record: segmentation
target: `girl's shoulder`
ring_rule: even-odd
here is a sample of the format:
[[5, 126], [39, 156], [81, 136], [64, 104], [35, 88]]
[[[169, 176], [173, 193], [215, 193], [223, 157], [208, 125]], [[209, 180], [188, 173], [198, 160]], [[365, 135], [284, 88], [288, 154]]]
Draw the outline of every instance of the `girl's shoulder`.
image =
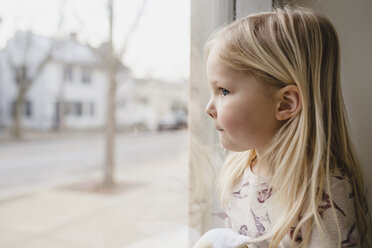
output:
[[[335, 172], [330, 174], [330, 189], [332, 194], [337, 195], [338, 195], [352, 199], [354, 195], [352, 181], [349, 177], [339, 172]], [[326, 182], [324, 189], [325, 193], [329, 193], [329, 192]]]
[[331, 173], [330, 177], [329, 188], [326, 181], [323, 190], [322, 197], [322, 201], [323, 207], [320, 207], [320, 212], [326, 209], [324, 206], [330, 206], [332, 202], [336, 206], [334, 207], [338, 206], [341, 213], [344, 214], [345, 211], [350, 211], [354, 212], [354, 192], [351, 179], [349, 177], [342, 174], [338, 172], [334, 173]]
[[[353, 247], [358, 245], [358, 232], [356, 224], [354, 201], [354, 193], [351, 179], [340, 173], [332, 173], [330, 176], [330, 193], [326, 184], [324, 188], [321, 201], [317, 209], [322, 221], [323, 231], [327, 234], [330, 247], [339, 247], [338, 230], [337, 225], [339, 226], [340, 236], [341, 234], [342, 247]], [[313, 233], [310, 243], [310, 247], [319, 247], [318, 240], [319, 242], [321, 236], [320, 234], [322, 231], [316, 228]]]

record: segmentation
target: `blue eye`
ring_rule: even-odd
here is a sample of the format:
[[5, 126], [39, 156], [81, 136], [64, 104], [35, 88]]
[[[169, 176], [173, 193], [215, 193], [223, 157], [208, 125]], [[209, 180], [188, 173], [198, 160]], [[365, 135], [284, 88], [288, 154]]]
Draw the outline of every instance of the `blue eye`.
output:
[[221, 88], [217, 89], [220, 91], [223, 96], [225, 96], [229, 94], [230, 93], [227, 89]]

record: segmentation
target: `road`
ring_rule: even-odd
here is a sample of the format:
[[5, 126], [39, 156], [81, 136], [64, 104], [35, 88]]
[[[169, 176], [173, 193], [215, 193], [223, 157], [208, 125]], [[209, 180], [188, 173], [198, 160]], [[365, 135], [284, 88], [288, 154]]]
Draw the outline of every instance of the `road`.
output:
[[[86, 175], [90, 173], [102, 171], [104, 156], [104, 138], [102, 134], [69, 134], [64, 137], [52, 137], [49, 139], [35, 139], [31, 141], [15, 142], [9, 142], [0, 145], [0, 193], [19, 188], [51, 183], [73, 177], [77, 177]], [[149, 166], [153, 162], [159, 162], [187, 152], [187, 130], [182, 131], [151, 133], [142, 133], [118, 134], [116, 138], [116, 163], [118, 169], [132, 169], [139, 166]]]

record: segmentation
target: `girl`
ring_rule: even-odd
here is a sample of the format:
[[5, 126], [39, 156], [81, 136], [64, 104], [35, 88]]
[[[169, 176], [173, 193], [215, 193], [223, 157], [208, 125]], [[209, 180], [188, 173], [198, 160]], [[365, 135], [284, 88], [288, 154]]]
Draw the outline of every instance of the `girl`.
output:
[[[233, 153], [228, 157], [218, 180], [218, 192], [226, 211], [226, 225], [234, 230], [236, 234], [248, 237], [244, 242], [250, 247], [359, 247], [362, 243], [372, 247], [370, 232], [371, 221], [364, 193], [364, 186], [361, 168], [348, 133], [346, 117], [340, 82], [340, 54], [337, 34], [329, 19], [308, 9], [286, 7], [272, 12], [255, 14], [236, 21], [214, 33], [206, 44], [207, 75], [213, 93], [206, 109], [218, 131], [221, 145]], [[214, 235], [209, 232], [207, 240], [219, 236], [220, 244], [228, 241], [221, 241], [223, 229], [219, 229]], [[224, 243], [223, 247], [232, 247]]]

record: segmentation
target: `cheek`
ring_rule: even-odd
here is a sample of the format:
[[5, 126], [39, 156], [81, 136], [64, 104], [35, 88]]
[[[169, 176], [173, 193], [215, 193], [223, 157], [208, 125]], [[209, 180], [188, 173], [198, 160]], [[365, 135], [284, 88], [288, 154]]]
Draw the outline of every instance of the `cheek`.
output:
[[244, 107], [240, 104], [226, 104], [222, 109], [218, 118], [221, 126], [228, 131], [232, 135], [236, 137], [245, 138], [249, 138], [251, 139], [265, 132], [266, 128], [270, 121], [268, 119], [268, 109], [264, 109], [259, 106], [253, 102], [245, 102]]
[[221, 126], [232, 134], [234, 133], [238, 133], [248, 128], [250, 121], [249, 116], [247, 112], [247, 110], [233, 104], [226, 104], [222, 109], [218, 118]]

